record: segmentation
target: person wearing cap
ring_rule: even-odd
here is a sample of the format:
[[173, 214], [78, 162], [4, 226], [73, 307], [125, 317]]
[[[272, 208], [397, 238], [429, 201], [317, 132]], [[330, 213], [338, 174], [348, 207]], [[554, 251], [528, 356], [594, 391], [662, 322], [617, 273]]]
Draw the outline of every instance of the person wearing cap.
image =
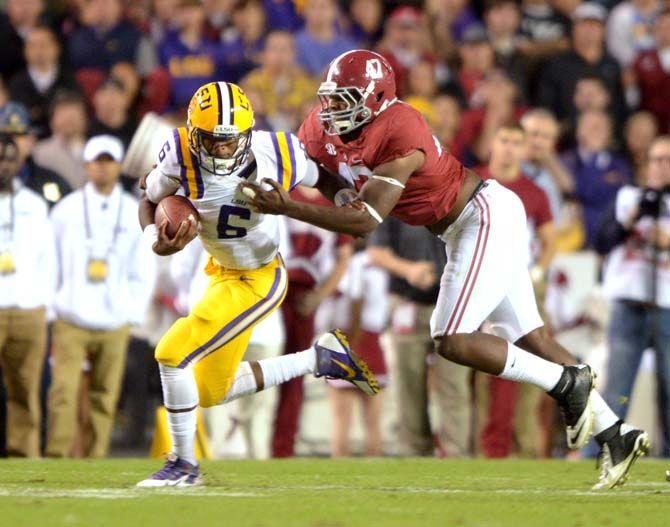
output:
[[148, 245], [141, 243], [141, 231], [137, 225], [138, 201], [121, 189], [119, 178], [124, 151], [122, 143], [115, 137], [103, 135], [90, 138], [84, 148], [84, 159], [89, 181], [83, 188], [72, 193], [54, 208], [51, 214], [60, 269], [54, 305], [56, 320], [53, 325], [52, 382], [48, 396], [48, 426], [46, 456], [68, 457], [72, 450], [78, 412], [78, 401], [82, 364], [89, 361], [89, 418], [91, 433], [87, 435], [84, 450], [86, 457], [104, 457], [107, 452], [123, 374], [130, 326], [142, 324], [151, 296], [155, 273], [155, 260]]
[[19, 151], [20, 167], [17, 177], [26, 186], [44, 198], [50, 207], [71, 191], [69, 183], [55, 172], [36, 163], [32, 156], [33, 149], [36, 143], [36, 135], [31, 127], [26, 109], [21, 104], [10, 101], [0, 108], [0, 134], [6, 134], [11, 136]]
[[422, 27], [421, 12], [410, 6], [401, 6], [392, 11], [385, 24], [384, 35], [380, 44], [379, 53], [385, 57], [393, 69], [395, 74], [397, 97], [402, 98], [406, 95], [409, 70], [420, 61], [424, 60], [434, 63], [435, 59], [425, 48], [425, 40]]
[[19, 149], [9, 135], [0, 135], [0, 360], [7, 397], [6, 443], [8, 456], [38, 457], [40, 453], [40, 385], [46, 352], [47, 322], [46, 314], [53, 301], [56, 276], [56, 261], [54, 241], [46, 204], [43, 199], [22, 184], [17, 176], [21, 167]]
[[595, 3], [587, 2], [579, 5], [575, 10], [573, 18], [571, 49], [549, 60], [540, 76], [537, 92], [537, 105], [550, 109], [559, 120], [567, 118], [574, 112], [573, 99], [576, 83], [580, 78], [588, 76], [600, 76], [612, 96], [612, 111], [616, 121], [624, 121], [626, 110], [621, 79], [621, 70], [616, 60], [608, 54], [605, 48], [605, 23], [607, 16], [605, 8]]

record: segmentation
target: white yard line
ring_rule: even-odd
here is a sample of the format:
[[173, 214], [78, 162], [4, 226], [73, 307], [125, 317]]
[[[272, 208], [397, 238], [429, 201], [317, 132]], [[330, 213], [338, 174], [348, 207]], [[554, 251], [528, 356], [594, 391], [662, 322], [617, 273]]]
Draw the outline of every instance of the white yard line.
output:
[[54, 489], [35, 487], [0, 487], [0, 497], [56, 499], [134, 499], [164, 495], [187, 497], [263, 498], [268, 497], [276, 497], [278, 493], [335, 491], [340, 490], [402, 494], [415, 494], [438, 495], [490, 494], [516, 496], [526, 495], [595, 497], [601, 499], [615, 498], [625, 496], [670, 495], [670, 484], [662, 484], [662, 482], [634, 482], [625, 488], [607, 492], [573, 489], [536, 488], [530, 489], [497, 489], [431, 488], [407, 486], [382, 486], [312, 485], [278, 486], [241, 492], [220, 490], [215, 487], [202, 487], [182, 489], [172, 488], [146, 489], [124, 488], [100, 488]]

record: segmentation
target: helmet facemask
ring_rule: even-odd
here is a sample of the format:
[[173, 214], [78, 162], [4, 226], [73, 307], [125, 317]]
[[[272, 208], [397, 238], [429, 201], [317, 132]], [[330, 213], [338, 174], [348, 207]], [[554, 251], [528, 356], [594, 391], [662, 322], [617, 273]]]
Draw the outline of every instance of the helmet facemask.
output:
[[[230, 127], [236, 130], [227, 130], [222, 133], [217, 133], [218, 131], [211, 133], [195, 128], [192, 133], [193, 135], [192, 142], [195, 151], [198, 156], [201, 167], [218, 176], [226, 176], [231, 174], [241, 166], [246, 160], [249, 151], [251, 140], [251, 129], [244, 132], [238, 132], [236, 127]], [[212, 149], [217, 142], [231, 142], [235, 140], [237, 141], [234, 152], [229, 157], [221, 157], [214, 154]]]
[[[319, 114], [319, 118], [325, 131], [328, 135], [342, 135], [354, 130], [371, 120], [373, 116], [372, 112], [365, 104], [367, 97], [371, 94], [367, 92], [363, 93], [358, 87], [346, 87], [340, 88], [333, 82], [322, 82], [317, 94], [321, 103], [321, 110]], [[331, 103], [333, 99], [342, 102], [345, 107], [340, 110], [331, 110]]]

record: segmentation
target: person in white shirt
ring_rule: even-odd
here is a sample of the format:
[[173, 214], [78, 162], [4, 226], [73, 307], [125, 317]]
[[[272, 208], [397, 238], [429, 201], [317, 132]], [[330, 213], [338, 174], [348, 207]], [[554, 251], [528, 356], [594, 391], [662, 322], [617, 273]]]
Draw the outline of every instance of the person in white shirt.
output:
[[615, 208], [616, 223], [610, 222], [609, 228], [603, 227], [603, 232], [607, 231], [614, 245], [606, 260], [603, 282], [604, 293], [611, 303], [608, 343], [609, 353], [607, 367], [608, 374], [603, 397], [618, 415], [625, 415], [643, 353], [650, 347], [655, 352], [659, 413], [661, 428], [661, 457], [670, 456], [670, 136], [660, 136], [654, 140], [649, 150], [644, 188], [628, 185], [621, 188], [617, 194]]
[[21, 185], [16, 176], [20, 168], [20, 156], [17, 146], [9, 136], [0, 136], [0, 359], [7, 396], [7, 452], [10, 456], [35, 457], [40, 456], [40, 413], [39, 394], [42, 371], [46, 353], [46, 310], [52, 304], [56, 272], [53, 233], [49, 222], [46, 202], [37, 194]]
[[138, 204], [136, 199], [123, 191], [118, 182], [124, 148], [117, 138], [103, 135], [91, 138], [83, 150], [89, 181], [83, 188], [71, 194], [53, 209], [51, 217], [55, 234], [59, 268], [59, 274], [54, 305], [56, 318], [53, 329], [52, 381], [48, 399], [48, 413], [49, 421], [46, 454], [53, 457], [67, 457], [71, 452], [76, 421], [82, 364], [87, 358], [90, 363], [90, 443], [84, 445], [85, 456], [102, 457], [107, 454], [114, 416], [123, 374], [130, 326], [142, 324], [150, 301], [155, 278], [155, 260], [149, 248], [142, 241], [142, 233], [137, 224]]

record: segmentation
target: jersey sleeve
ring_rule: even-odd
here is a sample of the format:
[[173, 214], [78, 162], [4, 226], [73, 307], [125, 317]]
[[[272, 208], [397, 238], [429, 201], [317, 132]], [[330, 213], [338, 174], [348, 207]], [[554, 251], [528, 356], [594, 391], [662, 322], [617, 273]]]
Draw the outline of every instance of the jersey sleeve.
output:
[[[378, 145], [364, 154], [369, 166], [375, 167], [406, 156], [415, 151], [420, 151], [426, 154], [429, 148], [436, 148], [432, 134], [422, 115], [414, 109], [409, 108], [397, 116], [394, 125], [386, 127], [376, 127], [375, 136], [370, 142], [371, 145]], [[395, 124], [401, 122], [402, 125]], [[397, 121], [398, 117], [402, 119]]]
[[286, 191], [290, 191], [300, 184], [311, 187], [315, 186], [318, 179], [318, 167], [315, 162], [309, 159], [301, 142], [294, 134], [286, 132], [277, 132], [275, 133], [269, 133], [270, 140], [272, 147], [272, 158], [276, 168], [275, 173], [269, 175], [278, 181]]
[[163, 198], [176, 193], [180, 189], [181, 173], [182, 168], [179, 162], [179, 155], [178, 134], [176, 129], [171, 131], [166, 136], [160, 151], [157, 153], [156, 166], [148, 175], [146, 181], [146, 194], [148, 199], [153, 203], [157, 203]]

